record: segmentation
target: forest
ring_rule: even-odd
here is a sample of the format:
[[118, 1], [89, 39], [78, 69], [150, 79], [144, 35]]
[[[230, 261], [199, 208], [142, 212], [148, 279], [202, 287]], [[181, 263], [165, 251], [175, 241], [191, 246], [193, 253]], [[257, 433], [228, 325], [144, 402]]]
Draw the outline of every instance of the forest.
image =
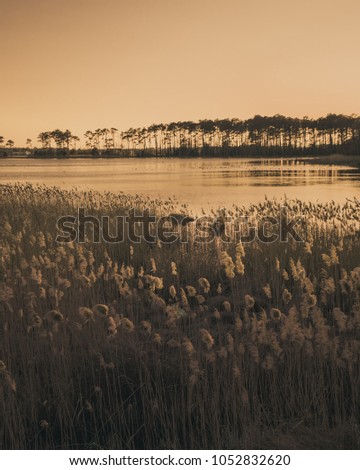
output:
[[[114, 156], [162, 157], [231, 156], [272, 156], [323, 155], [339, 152], [357, 156], [360, 151], [360, 116], [356, 115], [329, 114], [325, 117], [314, 119], [308, 117], [294, 118], [278, 114], [273, 116], [256, 115], [252, 118], [245, 120], [235, 118], [227, 119], [170, 122], [166, 124], [153, 124], [147, 127], [131, 128], [121, 132], [116, 127], [87, 130], [84, 134], [84, 145], [81, 149], [80, 139], [68, 129], [64, 131], [58, 129], [40, 132], [37, 138], [40, 148], [34, 145], [31, 139], [26, 140], [26, 149], [31, 156], [69, 156], [73, 155]], [[10, 156], [15, 143], [9, 139], [6, 144]], [[0, 136], [0, 146], [4, 139]]]

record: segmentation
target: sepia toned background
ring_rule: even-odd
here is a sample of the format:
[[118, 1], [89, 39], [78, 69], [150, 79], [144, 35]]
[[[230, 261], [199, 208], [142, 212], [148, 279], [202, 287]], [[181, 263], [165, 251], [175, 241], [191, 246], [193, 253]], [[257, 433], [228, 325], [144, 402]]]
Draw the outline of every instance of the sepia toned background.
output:
[[349, 114], [359, 112], [360, 95], [357, 91], [360, 75], [359, 55], [360, 31], [358, 27], [360, 4], [357, 0], [345, 0], [340, 3], [321, 0], [312, 1], [258, 0], [190, 0], [174, 1], [158, 0], [0, 0], [1, 16], [1, 133], [22, 146], [29, 137], [35, 142], [39, 131], [56, 128], [68, 128], [81, 137], [87, 129], [116, 126], [119, 130], [161, 122], [228, 117], [248, 118], [256, 114], [272, 115], [278, 113], [286, 115], [316, 117], [330, 112]]

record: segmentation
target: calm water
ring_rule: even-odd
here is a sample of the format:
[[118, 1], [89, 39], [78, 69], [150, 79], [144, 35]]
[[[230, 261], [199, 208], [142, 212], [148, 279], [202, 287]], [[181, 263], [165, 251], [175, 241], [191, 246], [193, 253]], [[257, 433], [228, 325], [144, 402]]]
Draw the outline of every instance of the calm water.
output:
[[0, 160], [0, 182], [22, 182], [43, 183], [67, 188], [76, 187], [85, 189], [120, 191], [133, 194], [144, 194], [164, 199], [174, 195], [181, 204], [187, 204], [195, 212], [203, 208], [238, 205], [245, 205], [263, 200], [265, 196], [269, 198], [280, 198], [284, 197], [315, 201], [327, 201], [332, 199], [338, 202], [344, 202], [347, 198], [360, 197], [360, 171], [349, 167], [316, 165], [283, 159], [138, 159], [133, 158], [114, 160], [99, 159], [43, 160], [16, 158]]

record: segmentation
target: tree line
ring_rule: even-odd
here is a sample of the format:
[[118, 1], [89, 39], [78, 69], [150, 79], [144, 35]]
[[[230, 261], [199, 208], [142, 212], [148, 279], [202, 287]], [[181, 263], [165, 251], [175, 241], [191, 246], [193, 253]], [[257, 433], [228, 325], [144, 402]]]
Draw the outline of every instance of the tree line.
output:
[[[35, 155], [61, 155], [82, 154], [124, 156], [210, 156], [277, 155], [323, 154], [336, 151], [352, 154], [360, 154], [360, 116], [356, 115], [331, 114], [315, 119], [307, 118], [293, 118], [277, 114], [273, 116], [256, 115], [248, 120], [232, 119], [225, 119], [171, 122], [166, 124], [153, 124], [147, 127], [133, 128], [120, 132], [115, 128], [99, 128], [93, 131], [89, 130], [84, 133], [85, 148], [77, 149], [79, 137], [72, 134], [70, 130], [58, 130], [42, 132], [37, 136], [42, 148], [33, 150]], [[28, 138], [27, 143], [28, 148], [32, 148], [32, 142]]]
[[360, 153], [360, 117], [356, 115], [349, 116], [332, 114], [316, 119], [305, 117], [301, 119], [277, 115], [269, 117], [257, 115], [248, 120], [232, 119], [188, 121], [174, 122], [167, 124], [155, 124], [145, 128], [131, 129], [121, 133], [122, 146], [129, 152], [133, 152], [137, 154], [154, 154], [159, 156], [204, 155], [268, 155], [283, 154], [290, 155], [310, 153], [318, 154], [341, 150], [351, 153]]
[[11, 149], [12, 148], [14, 147], [15, 143], [12, 139], [5, 140], [3, 136], [0, 136], [0, 148], [4, 146], [4, 143], [6, 147]]

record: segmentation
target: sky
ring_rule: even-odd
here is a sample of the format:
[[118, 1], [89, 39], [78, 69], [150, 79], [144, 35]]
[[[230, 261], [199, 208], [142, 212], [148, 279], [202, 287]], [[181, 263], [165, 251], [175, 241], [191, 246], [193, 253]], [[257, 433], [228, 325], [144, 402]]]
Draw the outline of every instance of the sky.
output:
[[120, 130], [163, 122], [234, 117], [245, 119], [258, 114], [266, 115], [281, 114], [296, 117], [317, 117], [329, 113], [360, 114], [360, 4], [358, 0], [216, 0], [0, 0], [0, 134], [21, 147], [29, 137], [35, 143], [39, 132], [56, 129], [69, 129], [81, 138], [86, 130], [115, 127]]

